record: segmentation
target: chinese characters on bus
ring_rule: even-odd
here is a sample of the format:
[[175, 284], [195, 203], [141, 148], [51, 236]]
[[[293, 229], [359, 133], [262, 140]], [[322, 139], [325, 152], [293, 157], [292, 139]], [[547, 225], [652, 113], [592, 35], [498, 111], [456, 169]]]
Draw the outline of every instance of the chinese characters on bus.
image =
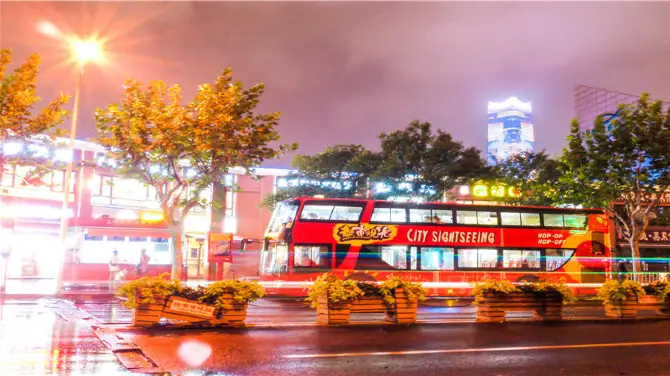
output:
[[385, 225], [357, 224], [340, 224], [335, 226], [333, 234], [334, 238], [340, 243], [357, 244], [361, 244], [391, 240], [395, 238], [398, 230], [397, 226]]

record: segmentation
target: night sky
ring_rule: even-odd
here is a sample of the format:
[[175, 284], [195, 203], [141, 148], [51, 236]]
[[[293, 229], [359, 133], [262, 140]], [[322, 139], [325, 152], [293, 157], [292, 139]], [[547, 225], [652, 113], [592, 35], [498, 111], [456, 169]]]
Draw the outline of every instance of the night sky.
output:
[[[181, 84], [189, 98], [199, 83], [212, 81], [226, 65], [233, 68], [234, 77], [248, 84], [264, 81], [268, 87], [261, 109], [283, 113], [279, 129], [284, 142], [300, 142], [300, 153], [315, 153], [327, 145], [339, 143], [359, 143], [375, 148], [378, 133], [404, 127], [412, 118], [428, 121], [468, 144], [486, 149], [486, 101], [501, 101], [512, 95], [532, 102], [537, 148], [557, 154], [564, 145], [573, 112], [573, 86], [583, 84], [634, 94], [647, 91], [659, 99], [670, 100], [670, 3], [625, 3], [619, 2], [557, 3], [485, 2], [465, 3], [243, 2], [168, 2], [128, 2], [48, 3], [0, 1], [0, 47], [14, 50], [17, 62], [33, 51], [45, 56], [39, 92], [47, 100], [60, 90], [73, 94], [77, 75], [67, 62], [62, 43], [38, 33], [36, 26], [39, 21], [51, 21], [65, 33], [98, 34], [107, 38], [108, 63], [86, 70], [80, 117], [80, 139], [93, 136], [93, 110], [118, 99], [124, 79], [131, 76], [144, 82], [155, 79]], [[287, 166], [290, 157], [269, 165]]]

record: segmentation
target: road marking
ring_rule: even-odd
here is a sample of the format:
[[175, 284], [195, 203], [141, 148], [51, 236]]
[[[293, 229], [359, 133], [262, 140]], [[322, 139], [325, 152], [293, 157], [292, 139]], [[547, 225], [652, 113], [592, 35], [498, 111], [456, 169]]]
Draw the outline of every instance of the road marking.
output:
[[670, 341], [660, 341], [658, 342], [637, 342], [605, 343], [584, 344], [564, 345], [532, 346], [507, 347], [487, 348], [444, 349], [436, 350], [393, 351], [387, 352], [371, 352], [349, 353], [314, 354], [292, 355], [285, 355], [284, 358], [293, 359], [320, 358], [351, 357], [374, 356], [409, 355], [436, 354], [465, 353], [494, 352], [515, 351], [538, 350], [563, 349], [594, 348], [611, 347], [642, 346], [649, 346], [670, 345]]

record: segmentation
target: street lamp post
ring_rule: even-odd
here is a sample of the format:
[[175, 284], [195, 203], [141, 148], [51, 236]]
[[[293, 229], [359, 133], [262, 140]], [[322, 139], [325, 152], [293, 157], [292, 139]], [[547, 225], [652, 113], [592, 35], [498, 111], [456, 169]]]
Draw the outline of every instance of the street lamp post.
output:
[[[101, 55], [101, 47], [99, 43], [89, 40], [73, 39], [69, 41], [74, 57], [80, 68], [75, 92], [68, 150], [69, 157], [65, 173], [64, 181], [61, 219], [60, 226], [60, 238], [62, 246], [62, 257], [67, 250], [67, 235], [69, 215], [70, 194], [70, 190], [74, 160], [74, 149], [77, 131], [78, 109], [83, 77], [86, 65], [89, 62], [99, 59]], [[57, 293], [61, 293], [63, 285], [63, 277], [64, 261], [61, 256], [61, 262], [59, 263], [57, 281]]]

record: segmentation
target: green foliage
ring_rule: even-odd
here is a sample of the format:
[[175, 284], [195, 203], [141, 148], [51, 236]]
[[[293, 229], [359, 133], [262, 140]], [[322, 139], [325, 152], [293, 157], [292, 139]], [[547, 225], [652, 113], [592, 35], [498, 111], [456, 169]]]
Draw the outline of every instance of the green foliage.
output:
[[224, 280], [215, 282], [201, 290], [201, 295], [196, 299], [202, 303], [211, 304], [219, 308], [228, 309], [232, 308], [224, 299], [224, 295], [230, 294], [237, 303], [245, 303], [252, 302], [264, 296], [265, 294], [263, 287], [255, 281]]
[[[54, 160], [56, 149], [63, 146], [56, 143], [56, 136], [63, 136], [68, 133], [58, 127], [67, 119], [69, 112], [63, 107], [69, 102], [69, 96], [61, 93], [38, 112], [34, 109], [42, 100], [37, 94], [38, 77], [41, 58], [38, 54], [31, 54], [24, 63], [8, 73], [8, 67], [11, 62], [12, 52], [8, 49], [0, 49], [0, 143], [15, 142], [23, 144], [30, 143], [32, 148], [25, 147], [19, 152], [11, 154], [0, 153], [0, 166], [9, 174], [8, 165], [18, 165], [29, 167], [25, 176], [16, 176], [31, 184], [40, 184], [39, 181], [52, 170], [65, 168], [65, 164]], [[51, 183], [42, 183], [47, 185]]]
[[[568, 146], [563, 152], [558, 168], [561, 176], [557, 185], [559, 202], [594, 207], [609, 208], [614, 214], [620, 231], [631, 244], [634, 257], [639, 258], [639, 240], [660, 202], [662, 195], [670, 184], [670, 150], [667, 146], [670, 135], [670, 113], [663, 111], [663, 104], [659, 101], [650, 101], [647, 94], [643, 94], [638, 102], [620, 106], [617, 116], [606, 125], [601, 117], [597, 118], [592, 130], [583, 132], [576, 120], [572, 123]], [[624, 211], [613, 212], [613, 204], [618, 201], [623, 203]], [[639, 270], [638, 262], [633, 262], [634, 272]]]
[[493, 176], [492, 180], [495, 184], [516, 188], [522, 194], [518, 197], [507, 196], [493, 199], [509, 204], [528, 205], [551, 205], [555, 203], [556, 199], [556, 192], [555, 185], [560, 176], [558, 169], [558, 161], [551, 158], [543, 152], [534, 153], [532, 152], [524, 152], [512, 156], [504, 160], [498, 162], [491, 168]]
[[327, 293], [328, 300], [333, 303], [349, 302], [359, 297], [364, 296], [364, 292], [356, 281], [352, 280], [343, 280], [329, 273], [324, 273], [315, 280], [308, 290], [308, 296], [305, 301], [310, 303], [311, 308], [319, 308], [318, 298]]
[[[478, 179], [488, 176], [488, 170], [479, 150], [473, 147], [465, 148], [461, 142], [454, 140], [450, 134], [439, 130], [433, 134], [431, 123], [414, 120], [404, 130], [400, 130], [389, 133], [383, 133], [379, 136], [381, 143], [381, 162], [379, 167], [373, 175], [374, 181], [380, 181], [394, 187], [401, 183], [408, 187], [404, 193], [411, 196], [428, 198], [430, 200], [439, 199], [442, 193], [459, 184], [465, 184], [474, 179]], [[411, 181], [407, 180], [407, 175], [416, 176]]]
[[[109, 157], [116, 163], [115, 171], [121, 176], [138, 180], [156, 189], [161, 209], [166, 223], [173, 232], [173, 236], [179, 236], [183, 230], [183, 222], [192, 208], [212, 205], [202, 194], [215, 183], [220, 183], [225, 175], [234, 167], [240, 167], [250, 173], [263, 162], [277, 157], [287, 151], [296, 149], [297, 145], [282, 145], [272, 147], [279, 138], [277, 128], [280, 113], [257, 114], [256, 109], [264, 92], [264, 85], [260, 84], [245, 88], [242, 83], [233, 81], [231, 70], [225, 69], [213, 83], [200, 85], [194, 99], [183, 105], [181, 89], [177, 84], [168, 88], [163, 81], [152, 82], [145, 91], [140, 82], [131, 79], [127, 81], [121, 101], [96, 111], [95, 118], [98, 134], [97, 142], [105, 148]], [[176, 247], [172, 279], [179, 279], [182, 262], [181, 242], [174, 238]]]
[[662, 301], [667, 301], [670, 294], [670, 282], [666, 281], [657, 281], [643, 286], [646, 295], [652, 295], [656, 297]]
[[402, 289], [406, 294], [408, 299], [422, 301], [426, 299], [427, 290], [423, 288], [422, 283], [405, 281], [396, 276], [389, 277], [379, 285], [379, 289], [385, 303], [391, 305], [396, 302], [395, 295], [395, 291], [398, 289]]
[[617, 301], [626, 300], [633, 295], [637, 299], [638, 297], [646, 295], [645, 291], [641, 284], [635, 281], [629, 280], [625, 280], [621, 283], [615, 280], [608, 280], [600, 287], [597, 293], [600, 300], [603, 300], [604, 304], [612, 304]]
[[122, 304], [126, 309], [133, 309], [137, 308], [139, 304], [152, 304], [156, 302], [155, 297], [162, 297], [166, 298], [182, 289], [179, 281], [174, 281], [166, 280], [167, 273], [154, 277], [144, 277], [124, 283], [119, 289], [116, 295], [127, 298]]
[[561, 295], [563, 300], [563, 304], [568, 304], [575, 303], [577, 299], [572, 291], [567, 285], [563, 278], [556, 282], [545, 279], [541, 279], [536, 282], [526, 282], [516, 285], [507, 280], [486, 279], [482, 281], [474, 282], [471, 293], [475, 298], [476, 302], [480, 301], [484, 294], [489, 293], [505, 295], [516, 292], [542, 294], [549, 293], [557, 293]]

